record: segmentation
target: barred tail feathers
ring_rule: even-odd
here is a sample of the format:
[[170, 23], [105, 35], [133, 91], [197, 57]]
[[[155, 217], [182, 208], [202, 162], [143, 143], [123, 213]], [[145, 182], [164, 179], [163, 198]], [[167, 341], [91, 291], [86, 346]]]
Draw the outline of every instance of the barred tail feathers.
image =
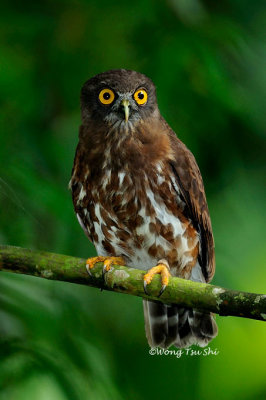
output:
[[144, 315], [146, 335], [150, 347], [156, 347], [167, 348], [173, 345], [179, 348], [188, 347], [193, 344], [197, 344], [201, 347], [205, 347], [218, 333], [218, 329], [213, 316], [209, 313], [205, 313], [192, 309], [189, 310], [182, 307], [174, 306], [170, 306], [154, 301], [150, 301], [143, 299], [144, 311]]

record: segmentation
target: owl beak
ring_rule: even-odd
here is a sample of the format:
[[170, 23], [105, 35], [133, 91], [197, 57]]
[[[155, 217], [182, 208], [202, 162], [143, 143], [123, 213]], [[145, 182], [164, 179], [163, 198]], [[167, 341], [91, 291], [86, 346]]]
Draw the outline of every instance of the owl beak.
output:
[[121, 104], [124, 108], [125, 117], [125, 121], [128, 122], [129, 116], [129, 100], [125, 99], [124, 98], [121, 102]]

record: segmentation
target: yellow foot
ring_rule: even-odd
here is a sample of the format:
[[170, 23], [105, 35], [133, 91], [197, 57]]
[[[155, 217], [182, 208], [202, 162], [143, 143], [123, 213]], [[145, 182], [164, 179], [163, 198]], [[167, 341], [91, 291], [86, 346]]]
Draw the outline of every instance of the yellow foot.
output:
[[171, 274], [169, 270], [169, 266], [166, 260], [161, 260], [156, 266], [149, 269], [147, 273], [144, 276], [144, 290], [147, 295], [150, 295], [147, 291], [147, 285], [150, 284], [153, 278], [156, 274], [160, 274], [161, 278], [162, 286], [160, 291], [158, 297], [160, 297], [166, 288], [169, 282], [169, 278]]
[[104, 262], [103, 273], [104, 274], [110, 270], [112, 266], [112, 264], [123, 265], [125, 265], [125, 262], [123, 258], [121, 257], [110, 257], [98, 256], [96, 257], [88, 258], [86, 262], [86, 267], [89, 274], [90, 276], [91, 274], [90, 270], [94, 267], [97, 262]]

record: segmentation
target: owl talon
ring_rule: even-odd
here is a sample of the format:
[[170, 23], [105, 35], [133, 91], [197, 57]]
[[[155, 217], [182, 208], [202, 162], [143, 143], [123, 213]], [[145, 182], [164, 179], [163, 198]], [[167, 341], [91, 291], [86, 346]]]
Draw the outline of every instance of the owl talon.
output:
[[122, 265], [126, 264], [125, 263], [124, 259], [121, 257], [110, 257], [98, 256], [96, 257], [95, 257], [87, 259], [86, 266], [87, 271], [90, 276], [92, 277], [91, 270], [95, 265], [98, 262], [104, 262], [102, 273], [103, 279], [105, 275], [105, 274], [111, 270], [113, 264]]
[[171, 275], [169, 269], [168, 263], [164, 260], [162, 260], [154, 267], [149, 270], [144, 276], [144, 284], [143, 282], [144, 287], [144, 291], [148, 296], [149, 294], [147, 290], [147, 285], [151, 283], [153, 278], [156, 274], [160, 274], [161, 276], [162, 286], [158, 296], [159, 297], [162, 295], [166, 288], [169, 282], [169, 278]]

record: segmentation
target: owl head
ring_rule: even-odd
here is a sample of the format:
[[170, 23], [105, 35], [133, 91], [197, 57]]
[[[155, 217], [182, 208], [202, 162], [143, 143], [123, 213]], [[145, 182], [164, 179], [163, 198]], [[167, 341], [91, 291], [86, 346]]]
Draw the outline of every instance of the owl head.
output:
[[90, 123], [91, 121], [102, 124], [124, 128], [133, 127], [140, 121], [155, 115], [158, 111], [155, 86], [151, 80], [144, 75], [134, 71], [120, 69], [105, 72], [97, 75], [87, 81], [83, 86], [81, 92], [81, 107], [83, 123]]

